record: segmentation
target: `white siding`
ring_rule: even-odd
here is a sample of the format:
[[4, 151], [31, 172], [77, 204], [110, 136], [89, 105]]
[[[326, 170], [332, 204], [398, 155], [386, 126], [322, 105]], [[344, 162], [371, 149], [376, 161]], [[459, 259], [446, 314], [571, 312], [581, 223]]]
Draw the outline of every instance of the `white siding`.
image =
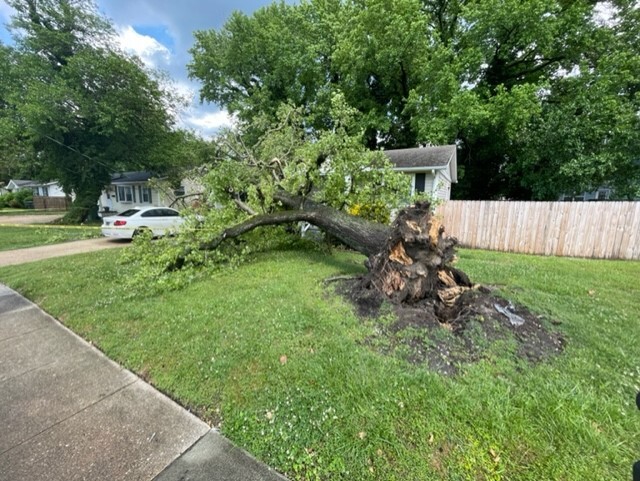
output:
[[451, 182], [442, 172], [438, 171], [436, 174], [434, 194], [437, 199], [446, 200], [450, 200], [451, 188]]
[[[151, 202], [145, 201], [141, 194], [141, 189], [149, 188], [147, 183], [139, 183], [135, 184], [124, 184], [112, 185], [105, 191], [101, 195], [98, 203], [100, 212], [104, 212], [106, 207], [108, 207], [108, 211], [116, 213], [122, 212], [133, 207], [167, 206], [161, 193], [155, 189], [151, 189]], [[125, 188], [130, 195], [130, 200], [122, 199], [117, 193], [118, 185]]]
[[65, 194], [61, 186], [57, 183], [53, 183], [48, 185], [48, 195], [51, 197], [65, 197]]

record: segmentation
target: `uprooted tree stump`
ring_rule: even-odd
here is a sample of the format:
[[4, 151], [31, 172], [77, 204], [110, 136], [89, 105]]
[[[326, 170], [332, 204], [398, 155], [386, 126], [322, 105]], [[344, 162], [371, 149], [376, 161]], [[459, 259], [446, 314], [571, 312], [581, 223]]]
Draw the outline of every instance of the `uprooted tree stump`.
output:
[[[381, 345], [386, 353], [402, 352], [402, 357], [412, 363], [426, 364], [432, 369], [444, 374], [455, 374], [461, 363], [473, 362], [483, 357], [486, 346], [494, 342], [513, 342], [515, 357], [534, 362], [541, 361], [562, 351], [565, 341], [561, 334], [548, 330], [541, 318], [522, 306], [515, 306], [509, 301], [492, 295], [488, 288], [472, 283], [466, 274], [453, 266], [456, 259], [456, 239], [445, 235], [445, 229], [433, 215], [429, 203], [419, 203], [402, 211], [395, 220], [384, 245], [377, 253], [369, 256], [367, 263], [368, 272], [361, 279], [350, 284], [342, 290], [356, 305], [363, 316], [375, 318], [382, 302], [388, 300], [394, 307], [395, 319], [391, 324], [381, 323], [369, 342], [372, 346]], [[447, 337], [437, 333], [440, 327], [445, 327], [452, 337]], [[376, 341], [375, 337], [385, 337], [385, 342]]]
[[367, 262], [368, 274], [362, 279], [362, 287], [375, 290], [396, 304], [406, 303], [411, 304], [422, 303], [431, 301], [436, 309], [441, 312], [454, 309], [457, 302], [461, 295], [474, 286], [466, 274], [452, 265], [456, 258], [455, 249], [457, 239], [445, 236], [445, 229], [432, 214], [430, 204], [424, 201], [401, 211], [392, 226], [390, 235], [383, 249], [375, 255], [371, 255]]

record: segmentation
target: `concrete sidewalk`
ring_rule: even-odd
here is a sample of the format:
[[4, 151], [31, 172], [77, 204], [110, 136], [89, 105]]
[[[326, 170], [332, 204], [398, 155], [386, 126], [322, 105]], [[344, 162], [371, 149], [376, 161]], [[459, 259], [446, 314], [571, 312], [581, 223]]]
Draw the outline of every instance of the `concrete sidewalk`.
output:
[[285, 479], [232, 444], [204, 423], [131, 373], [116, 364], [17, 293], [0, 284], [0, 481], [145, 480], [173, 481], [182, 480], [218, 480], [281, 481]]

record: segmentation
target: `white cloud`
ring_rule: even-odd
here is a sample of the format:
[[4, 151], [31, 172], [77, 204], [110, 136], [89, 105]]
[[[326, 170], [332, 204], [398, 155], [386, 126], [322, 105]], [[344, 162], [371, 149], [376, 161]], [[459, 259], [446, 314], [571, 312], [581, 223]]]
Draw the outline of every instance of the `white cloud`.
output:
[[187, 100], [191, 106], [194, 102], [195, 97], [197, 93], [197, 89], [195, 88], [193, 84], [185, 81], [175, 81], [172, 83], [172, 87], [176, 92], [179, 96]]
[[170, 63], [171, 57], [171, 51], [166, 47], [153, 37], [139, 34], [132, 26], [123, 26], [117, 28], [118, 35], [118, 39], [123, 49], [128, 52], [137, 55], [148, 67], [155, 68], [165, 66]]
[[620, 10], [609, 1], [601, 2], [596, 5], [594, 9], [594, 18], [595, 22], [602, 26], [615, 26], [619, 21], [616, 17]]
[[184, 116], [181, 123], [186, 127], [194, 130], [206, 138], [213, 136], [216, 132], [222, 128], [228, 127], [232, 127], [234, 123], [234, 118], [226, 110], [215, 112], [195, 112]]
[[234, 121], [233, 117], [226, 111], [223, 110], [215, 113], [207, 113], [191, 115], [186, 119], [186, 123], [205, 130], [213, 130], [225, 127], [229, 127], [233, 125]]

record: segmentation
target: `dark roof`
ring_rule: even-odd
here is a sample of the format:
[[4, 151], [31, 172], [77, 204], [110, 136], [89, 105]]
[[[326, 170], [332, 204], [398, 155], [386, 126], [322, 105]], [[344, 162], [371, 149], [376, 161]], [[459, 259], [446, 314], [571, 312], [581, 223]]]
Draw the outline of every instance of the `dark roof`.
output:
[[445, 146], [433, 146], [418, 148], [412, 148], [392, 150], [388, 150], [384, 151], [394, 165], [399, 168], [412, 168], [427, 167], [431, 168], [438, 167], [446, 167], [456, 154], [456, 145], [447, 145]]
[[136, 171], [132, 172], [122, 172], [113, 174], [111, 179], [112, 183], [122, 183], [145, 182], [151, 178], [155, 176], [152, 173], [144, 171]]

